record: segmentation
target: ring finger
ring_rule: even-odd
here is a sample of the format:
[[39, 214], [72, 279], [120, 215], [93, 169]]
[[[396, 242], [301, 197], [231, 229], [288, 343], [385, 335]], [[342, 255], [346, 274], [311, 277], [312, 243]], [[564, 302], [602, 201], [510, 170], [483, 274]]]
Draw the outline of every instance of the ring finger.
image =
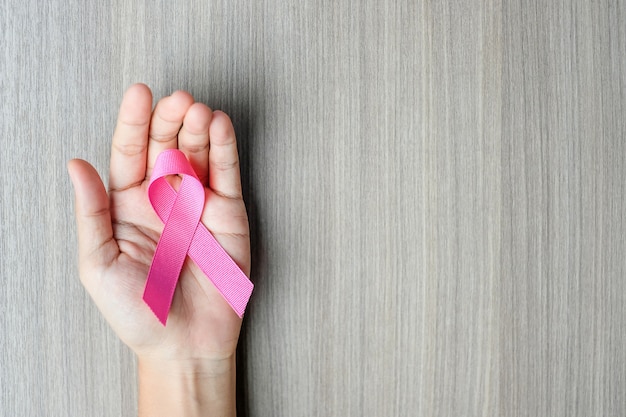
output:
[[184, 118], [183, 125], [178, 135], [178, 147], [187, 157], [203, 185], [208, 186], [209, 145], [209, 127], [212, 116], [212, 111], [205, 105], [201, 103], [194, 103], [187, 112]]

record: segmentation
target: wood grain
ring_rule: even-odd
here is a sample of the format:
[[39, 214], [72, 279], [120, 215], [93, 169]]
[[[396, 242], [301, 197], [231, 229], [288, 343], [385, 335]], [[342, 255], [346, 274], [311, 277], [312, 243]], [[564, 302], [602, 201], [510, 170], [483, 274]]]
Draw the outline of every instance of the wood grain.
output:
[[0, 62], [0, 282], [0, 416], [131, 415], [136, 413], [135, 359], [109, 329], [81, 287], [77, 275], [71, 188], [64, 165], [72, 156], [88, 159], [106, 176], [111, 135], [122, 91], [132, 82], [147, 82], [157, 98], [183, 88], [211, 107], [226, 110], [234, 120], [239, 139], [246, 200], [252, 224], [255, 292], [241, 337], [239, 356], [239, 415], [256, 416], [626, 416], [626, 217], [626, 2], [615, 0], [450, 1], [339, 1], [272, 2], [177, 0], [169, 2], [94, 1], [0, 2], [0, 40], [4, 54]]

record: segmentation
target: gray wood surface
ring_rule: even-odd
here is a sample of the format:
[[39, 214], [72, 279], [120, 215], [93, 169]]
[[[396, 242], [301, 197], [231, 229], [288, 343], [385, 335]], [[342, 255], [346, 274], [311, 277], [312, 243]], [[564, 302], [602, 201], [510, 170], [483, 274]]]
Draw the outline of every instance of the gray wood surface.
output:
[[77, 275], [71, 189], [64, 163], [74, 156], [90, 160], [106, 175], [112, 130], [122, 92], [131, 82], [147, 82], [157, 97], [185, 88], [201, 101], [232, 114], [239, 137], [246, 199], [252, 223], [255, 291], [239, 346], [239, 404], [241, 416], [626, 416], [626, 206], [626, 2], [620, 0], [436, 1], [260, 1], [228, 0], [122, 1], [0, 1], [0, 306], [0, 416], [116, 416], [136, 414], [135, 359], [109, 329], [81, 287]]

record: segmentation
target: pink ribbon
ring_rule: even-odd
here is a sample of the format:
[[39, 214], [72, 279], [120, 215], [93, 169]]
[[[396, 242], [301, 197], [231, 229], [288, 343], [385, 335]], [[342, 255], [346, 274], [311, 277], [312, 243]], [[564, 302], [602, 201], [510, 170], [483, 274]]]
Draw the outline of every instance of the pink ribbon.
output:
[[[164, 223], [164, 229], [159, 240], [148, 275], [143, 298], [162, 324], [165, 325], [181, 270], [187, 255], [194, 261], [212, 282], [239, 317], [243, 316], [247, 304], [252, 292], [253, 284], [200, 221], [205, 202], [205, 194], [203, 186], [183, 153], [179, 150], [171, 149], [163, 152], [158, 156], [148, 188], [149, 199], [156, 213]], [[169, 175], [179, 175], [183, 178], [177, 192], [164, 178]]]

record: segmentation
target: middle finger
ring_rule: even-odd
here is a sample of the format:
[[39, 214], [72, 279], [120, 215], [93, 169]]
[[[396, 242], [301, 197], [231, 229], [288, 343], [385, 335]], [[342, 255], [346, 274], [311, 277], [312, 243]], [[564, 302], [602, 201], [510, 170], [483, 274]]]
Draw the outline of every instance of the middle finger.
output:
[[176, 91], [170, 96], [162, 98], [157, 104], [153, 112], [151, 122], [149, 134], [148, 151], [147, 176], [150, 176], [158, 155], [163, 151], [169, 149], [176, 149], [178, 145], [177, 136], [182, 125], [185, 114], [194, 102], [193, 97], [188, 93], [184, 91]]

